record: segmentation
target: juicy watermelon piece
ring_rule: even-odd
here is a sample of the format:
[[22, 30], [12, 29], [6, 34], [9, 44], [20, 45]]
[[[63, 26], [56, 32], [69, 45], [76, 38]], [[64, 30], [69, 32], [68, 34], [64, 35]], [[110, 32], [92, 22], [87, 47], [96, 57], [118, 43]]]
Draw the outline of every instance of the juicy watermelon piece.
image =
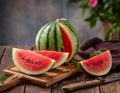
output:
[[99, 76], [106, 75], [110, 70], [112, 66], [112, 58], [109, 50], [106, 51], [101, 53], [97, 55], [86, 60], [85, 60], [78, 62], [78, 69], [79, 67], [82, 71], [83, 73], [84, 71], [90, 74], [95, 76]]
[[68, 57], [69, 53], [65, 52], [61, 52], [49, 50], [42, 50], [40, 51], [35, 51], [35, 52], [50, 58], [55, 60], [56, 61], [54, 66], [51, 68], [55, 68], [60, 66], [64, 63], [65, 63]]
[[69, 58], [70, 60], [72, 56], [73, 58], [74, 48], [71, 37], [70, 37], [69, 33], [67, 33], [63, 27], [60, 27], [62, 36], [63, 46], [64, 46], [63, 49], [64, 52], [69, 52], [68, 60], [69, 62]]
[[12, 56], [13, 60], [14, 63], [21, 72], [31, 75], [35, 75], [42, 74], [46, 72], [50, 69], [51, 69], [54, 64], [55, 64], [55, 60], [52, 59], [39, 54], [29, 50], [25, 50], [21, 49], [13, 48], [12, 52]]
[[65, 52], [69, 52], [69, 56], [67, 60], [67, 62], [71, 60], [75, 55], [76, 54], [79, 47], [79, 38], [77, 33], [76, 32], [76, 31], [73, 26], [72, 26], [67, 22], [63, 20], [59, 20], [58, 22], [60, 29], [62, 37], [63, 47], [63, 51]]

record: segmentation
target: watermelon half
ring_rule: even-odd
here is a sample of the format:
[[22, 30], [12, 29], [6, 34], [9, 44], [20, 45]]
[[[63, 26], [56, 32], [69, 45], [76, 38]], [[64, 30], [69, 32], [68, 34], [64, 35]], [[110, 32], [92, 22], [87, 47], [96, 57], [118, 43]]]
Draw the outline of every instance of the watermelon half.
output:
[[56, 61], [54, 66], [51, 68], [55, 68], [60, 66], [64, 63], [65, 63], [68, 57], [69, 53], [65, 52], [61, 52], [49, 50], [42, 50], [40, 51], [35, 51], [35, 52], [50, 58], [54, 59]]
[[42, 74], [46, 72], [50, 69], [52, 68], [55, 63], [55, 60], [52, 59], [39, 54], [29, 50], [25, 50], [21, 49], [13, 48], [12, 53], [12, 58], [14, 63], [19, 70], [24, 73], [31, 75], [37, 75]]
[[110, 70], [112, 66], [112, 58], [109, 50], [106, 51], [101, 53], [97, 55], [86, 60], [85, 60], [78, 62], [78, 67], [82, 72], [86, 72], [90, 74], [95, 76], [99, 76], [106, 75]]

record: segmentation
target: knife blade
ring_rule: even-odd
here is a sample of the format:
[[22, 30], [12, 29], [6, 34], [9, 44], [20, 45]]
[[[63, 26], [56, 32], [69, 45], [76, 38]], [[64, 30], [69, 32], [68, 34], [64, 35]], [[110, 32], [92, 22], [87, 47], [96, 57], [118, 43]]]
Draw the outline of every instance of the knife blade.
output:
[[73, 90], [81, 89], [89, 87], [91, 87], [103, 84], [110, 83], [111, 82], [120, 80], [120, 76], [114, 76], [110, 77], [104, 79], [103, 77], [96, 78], [98, 79], [84, 81], [79, 82], [66, 85], [62, 87], [62, 90], [66, 92], [75, 91]]

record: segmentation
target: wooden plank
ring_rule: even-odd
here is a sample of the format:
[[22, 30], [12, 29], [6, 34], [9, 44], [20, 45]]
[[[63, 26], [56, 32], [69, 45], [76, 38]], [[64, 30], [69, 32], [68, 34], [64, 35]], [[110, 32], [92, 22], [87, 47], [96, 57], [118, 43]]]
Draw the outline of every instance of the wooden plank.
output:
[[116, 82], [111, 83], [100, 86], [100, 89], [101, 93], [120, 93], [120, 82], [116, 81]]
[[85, 92], [90, 93], [100, 93], [99, 88], [99, 86], [94, 87], [90, 88], [89, 88], [78, 90], [74, 93], [87, 93]]
[[1, 74], [4, 68], [5, 69], [11, 65], [13, 65], [12, 60], [12, 55], [11, 57], [12, 50], [11, 52], [11, 47], [7, 47], [7, 45], [4, 53], [4, 55], [1, 60], [0, 68]]
[[0, 46], [0, 62], [1, 64], [1, 60], [4, 54], [5, 48], [5, 46]]
[[19, 85], [7, 90], [2, 92], [3, 93], [24, 93], [25, 88], [25, 84], [21, 85]]
[[[120, 81], [117, 81], [113, 82], [106, 84], [100, 86], [100, 92], [103, 93], [120, 93]], [[108, 76], [111, 77], [120, 75], [120, 72], [115, 72], [117, 73], [114, 73]]]
[[37, 86], [30, 84], [26, 84], [26, 88], [25, 93], [51, 93], [51, 88], [50, 87], [46, 88], [40, 87], [41, 86]]
[[75, 83], [76, 81], [76, 76], [73, 76], [69, 77], [66, 79], [52, 86], [52, 93], [64, 93], [62, 89], [62, 86], [72, 83]]

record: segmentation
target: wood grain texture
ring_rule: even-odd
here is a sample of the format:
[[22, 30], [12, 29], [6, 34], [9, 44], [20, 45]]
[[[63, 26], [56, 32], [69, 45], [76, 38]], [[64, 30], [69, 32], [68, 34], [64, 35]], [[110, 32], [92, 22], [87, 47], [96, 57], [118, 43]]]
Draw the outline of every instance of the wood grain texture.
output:
[[[100, 86], [100, 89], [101, 93], [119, 93], [120, 91], [120, 81], [116, 81], [114, 82], [113, 82], [106, 84]], [[112, 77], [120, 75], [120, 72], [117, 72], [110, 74], [109, 77]]]
[[52, 88], [52, 93], [62, 93], [63, 92], [64, 93], [63, 89], [62, 91], [62, 86], [69, 84], [71, 81], [71, 83], [75, 83], [76, 81], [76, 76], [72, 76], [70, 77], [69, 77], [66, 79], [58, 83], [53, 85]]
[[6, 46], [5, 53], [4, 51], [4, 56], [3, 56], [1, 61], [0, 68], [1, 73], [4, 73], [2, 72], [3, 70], [4, 69], [5, 69], [11, 65], [13, 65], [11, 53], [12, 53], [12, 46]]
[[51, 93], [51, 87], [45, 88], [38, 86], [37, 86], [30, 84], [26, 84], [26, 88], [25, 93]]

